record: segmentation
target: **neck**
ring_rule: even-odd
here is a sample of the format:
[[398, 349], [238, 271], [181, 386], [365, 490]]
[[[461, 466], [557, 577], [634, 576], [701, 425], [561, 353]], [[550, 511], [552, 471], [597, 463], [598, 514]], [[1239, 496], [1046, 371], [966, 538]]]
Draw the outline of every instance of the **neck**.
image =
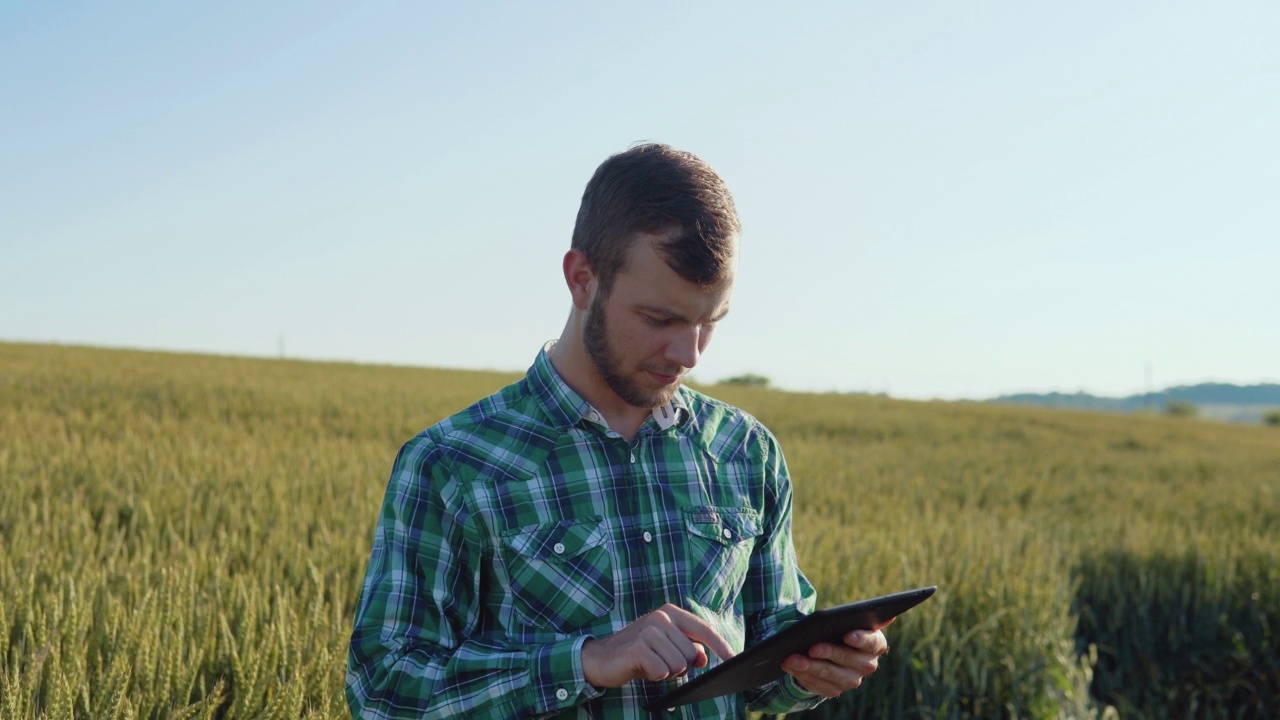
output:
[[550, 352], [550, 359], [554, 368], [567, 385], [603, 415], [609, 428], [631, 441], [650, 412], [650, 408], [638, 408], [623, 401], [608, 385], [597, 369], [586, 350], [582, 338], [581, 323], [577, 321], [577, 313], [572, 313], [560, 337]]

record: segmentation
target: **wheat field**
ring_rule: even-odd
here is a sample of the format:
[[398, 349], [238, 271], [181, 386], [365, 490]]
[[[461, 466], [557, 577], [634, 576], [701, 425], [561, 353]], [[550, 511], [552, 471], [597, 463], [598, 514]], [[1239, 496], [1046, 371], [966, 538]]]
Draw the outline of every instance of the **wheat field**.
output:
[[[737, 386], [704, 389], [759, 416], [781, 439], [795, 482], [797, 552], [824, 605], [931, 583], [940, 587], [937, 597], [902, 618], [888, 631], [894, 650], [863, 688], [810, 713], [810, 717], [1246, 717], [1275, 717], [1280, 695], [1280, 430], [1153, 416], [1112, 416], [960, 403], [919, 403], [864, 396], [804, 395]], [[416, 432], [519, 375], [0, 343], [0, 718], [347, 718], [342, 692], [347, 637], [388, 471], [398, 446]]]

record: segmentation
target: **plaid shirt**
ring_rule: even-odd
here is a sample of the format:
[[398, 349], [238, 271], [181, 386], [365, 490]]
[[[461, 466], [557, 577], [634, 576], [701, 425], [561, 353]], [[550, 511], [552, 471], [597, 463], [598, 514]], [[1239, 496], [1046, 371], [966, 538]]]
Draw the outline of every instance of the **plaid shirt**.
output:
[[[683, 387], [669, 405], [655, 409], [631, 442], [608, 429], [599, 413], [564, 383], [549, 361], [547, 345], [523, 380], [420, 433], [400, 450], [389, 481], [351, 639], [346, 694], [354, 716], [364, 718], [434, 717], [499, 718], [643, 718], [645, 702], [687, 680], [629, 682], [620, 688], [600, 689], [585, 682], [580, 650], [585, 639], [609, 635], [668, 601], [690, 610], [714, 626], [736, 651], [761, 640], [814, 609], [815, 592], [797, 567], [790, 532], [792, 495], [787, 469], [775, 438], [749, 414]], [[661, 717], [745, 717], [746, 708], [783, 713], [811, 707], [821, 701], [786, 677], [762, 688], [679, 707]]]

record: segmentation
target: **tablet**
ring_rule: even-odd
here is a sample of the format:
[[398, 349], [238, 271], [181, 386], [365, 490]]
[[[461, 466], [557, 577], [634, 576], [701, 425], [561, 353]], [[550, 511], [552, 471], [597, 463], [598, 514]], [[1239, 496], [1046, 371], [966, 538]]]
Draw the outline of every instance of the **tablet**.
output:
[[657, 711], [762, 686], [784, 675], [781, 664], [791, 654], [806, 654], [811, 646], [821, 642], [841, 644], [846, 633], [858, 629], [876, 629], [882, 627], [892, 619], [932, 596], [937, 586], [928, 586], [819, 610], [788, 626], [783, 630], [646, 704], [646, 710]]

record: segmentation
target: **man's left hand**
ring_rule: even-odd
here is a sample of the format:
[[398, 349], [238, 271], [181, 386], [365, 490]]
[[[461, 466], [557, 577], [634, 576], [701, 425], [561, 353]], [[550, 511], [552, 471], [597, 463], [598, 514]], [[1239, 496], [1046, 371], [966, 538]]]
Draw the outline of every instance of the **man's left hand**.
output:
[[882, 631], [856, 630], [844, 635], [845, 646], [829, 643], [819, 643], [810, 648], [807, 656], [796, 654], [789, 656], [783, 663], [782, 668], [789, 674], [807, 691], [830, 698], [860, 686], [864, 678], [877, 670], [879, 658], [889, 651], [889, 645]]

